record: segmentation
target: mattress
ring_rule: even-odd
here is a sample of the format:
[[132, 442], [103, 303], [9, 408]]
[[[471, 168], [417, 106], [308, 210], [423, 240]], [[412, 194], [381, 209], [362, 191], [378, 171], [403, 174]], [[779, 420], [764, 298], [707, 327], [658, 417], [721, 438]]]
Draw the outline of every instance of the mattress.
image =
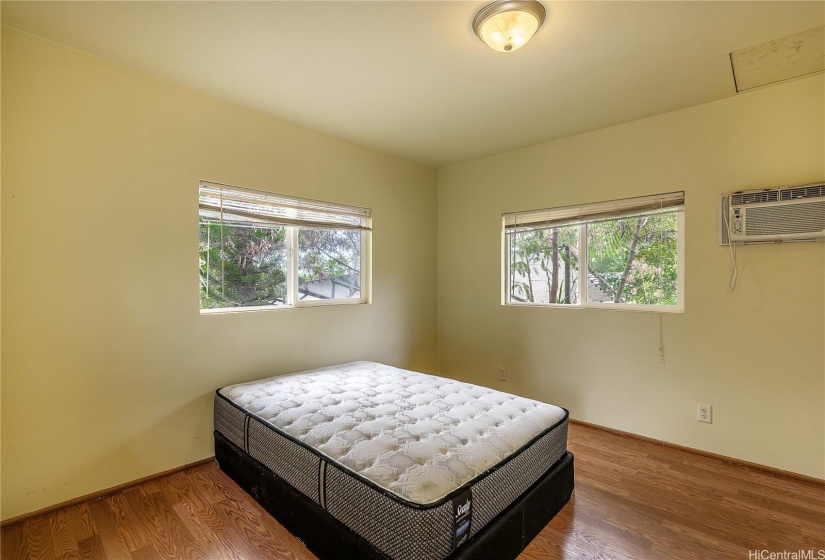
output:
[[474, 536], [545, 474], [566, 453], [568, 412], [559, 407], [478, 386], [370, 362], [358, 362], [229, 386], [217, 391], [215, 398], [215, 429], [230, 442], [263, 465], [387, 557], [399, 560], [441, 560]]

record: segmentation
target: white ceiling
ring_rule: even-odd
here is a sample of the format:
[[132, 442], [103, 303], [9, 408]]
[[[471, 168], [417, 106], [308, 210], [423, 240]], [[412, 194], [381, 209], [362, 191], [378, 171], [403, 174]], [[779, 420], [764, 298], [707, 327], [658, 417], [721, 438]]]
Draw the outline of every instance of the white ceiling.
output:
[[470, 22], [487, 0], [471, 2], [348, 2], [2, 2], [2, 23], [310, 128], [423, 163], [440, 166], [642, 118], [735, 95], [729, 52], [825, 24], [825, 2], [544, 2], [549, 18], [531, 42], [521, 50], [506, 54], [491, 51], [473, 35]]

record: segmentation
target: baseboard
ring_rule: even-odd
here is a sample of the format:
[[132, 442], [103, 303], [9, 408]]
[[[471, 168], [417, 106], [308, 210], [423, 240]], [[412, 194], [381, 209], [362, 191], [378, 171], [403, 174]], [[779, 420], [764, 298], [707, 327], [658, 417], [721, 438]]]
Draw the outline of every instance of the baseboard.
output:
[[0, 521], [0, 528], [4, 528], [31, 518], [50, 513], [56, 510], [68, 507], [92, 500], [160, 478], [174, 474], [188, 469], [206, 464], [214, 461], [214, 457], [210, 457], [190, 463], [115, 486], [85, 495], [43, 508], [38, 510]]
[[772, 474], [782, 476], [820, 485], [825, 486], [825, 479], [814, 477], [759, 464], [735, 458], [697, 449], [668, 442], [600, 425], [570, 418], [569, 422], [575, 424], [597, 429], [633, 439], [639, 440], [706, 457], [737, 465], [742, 466]]

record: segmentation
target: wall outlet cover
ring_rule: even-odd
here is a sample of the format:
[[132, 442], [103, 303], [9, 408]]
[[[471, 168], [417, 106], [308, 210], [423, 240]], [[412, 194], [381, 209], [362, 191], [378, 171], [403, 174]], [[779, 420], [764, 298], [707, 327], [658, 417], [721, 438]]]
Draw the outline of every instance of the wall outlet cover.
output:
[[697, 421], [707, 423], [712, 423], [712, 405], [705, 403], [699, 403], [697, 406]]

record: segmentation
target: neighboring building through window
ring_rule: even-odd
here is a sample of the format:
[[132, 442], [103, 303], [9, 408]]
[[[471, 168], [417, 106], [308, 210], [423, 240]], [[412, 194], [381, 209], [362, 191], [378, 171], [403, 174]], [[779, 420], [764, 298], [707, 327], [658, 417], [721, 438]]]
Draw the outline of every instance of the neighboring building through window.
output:
[[577, 206], [511, 213], [502, 215], [504, 232], [504, 305], [552, 305], [622, 309], [677, 311], [683, 310], [684, 192], [673, 193]]
[[200, 306], [202, 311], [356, 303], [369, 303], [371, 211], [367, 209], [266, 193], [201, 181], [199, 191], [199, 244]]

